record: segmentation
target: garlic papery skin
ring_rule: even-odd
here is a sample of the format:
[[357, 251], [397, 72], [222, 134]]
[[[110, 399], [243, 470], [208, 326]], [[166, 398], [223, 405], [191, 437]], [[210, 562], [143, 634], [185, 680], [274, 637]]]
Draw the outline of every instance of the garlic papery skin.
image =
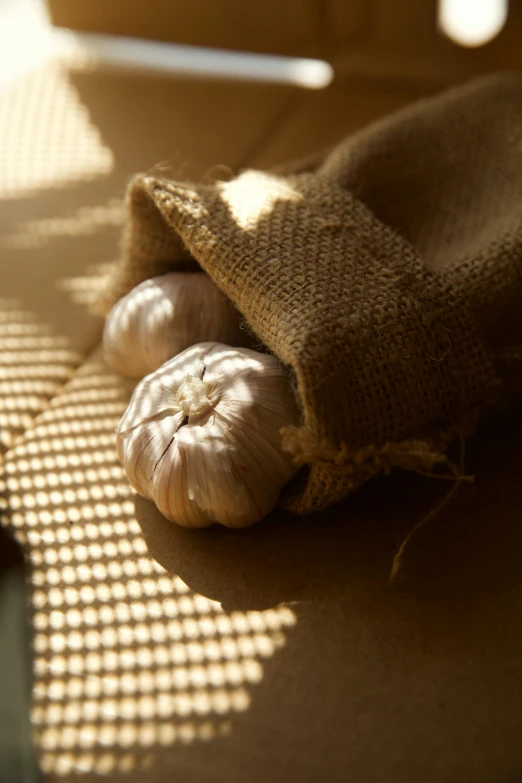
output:
[[280, 430], [284, 427], [299, 424], [299, 412], [288, 374], [276, 357], [216, 343], [202, 343], [188, 349], [145, 378], [137, 385], [117, 431], [118, 456], [133, 487], [140, 494], [152, 500], [165, 517], [181, 526], [202, 527], [218, 522], [228, 527], [244, 527], [260, 521], [275, 506], [282, 488], [298, 471], [290, 455], [282, 450]]
[[246, 335], [240, 328], [240, 316], [230, 301], [203, 272], [185, 273], [174, 272], [147, 280], [137, 286], [116, 303], [106, 319], [103, 338], [104, 356], [107, 364], [121, 374], [136, 378], [142, 378], [191, 345], [204, 341], [218, 341], [233, 345], [245, 345]]

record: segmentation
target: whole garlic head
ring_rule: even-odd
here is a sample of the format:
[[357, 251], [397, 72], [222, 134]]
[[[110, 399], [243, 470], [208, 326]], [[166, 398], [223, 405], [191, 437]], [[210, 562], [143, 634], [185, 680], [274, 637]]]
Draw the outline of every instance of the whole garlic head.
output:
[[275, 357], [215, 343], [202, 343], [188, 349], [142, 380], [137, 386], [117, 431], [118, 455], [130, 482], [138, 493], [152, 500], [166, 518], [183, 526], [202, 527], [218, 522], [229, 527], [247, 526], [261, 520], [276, 504], [281, 489], [297, 471], [290, 455], [282, 451], [280, 428], [298, 423], [299, 417], [296, 401], [286, 372]]
[[149, 279], [134, 288], [113, 307], [106, 320], [103, 338], [104, 356], [108, 365], [119, 373], [133, 377], [142, 378], [191, 345], [207, 340], [223, 342], [234, 345], [242, 345], [245, 341], [245, 335], [240, 329], [239, 315], [232, 304], [207, 275], [202, 273], [171, 273]]

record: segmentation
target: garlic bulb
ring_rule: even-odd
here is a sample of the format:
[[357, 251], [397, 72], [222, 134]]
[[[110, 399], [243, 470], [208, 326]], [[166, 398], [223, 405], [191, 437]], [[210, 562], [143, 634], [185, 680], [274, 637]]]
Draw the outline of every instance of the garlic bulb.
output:
[[239, 315], [232, 304], [205, 273], [171, 273], [147, 280], [134, 288], [113, 307], [106, 321], [103, 338], [105, 360], [111, 368], [124, 375], [140, 378], [155, 370], [168, 360], [193, 344], [206, 340], [214, 340], [236, 345], [244, 344], [246, 335], [240, 330]]
[[282, 451], [280, 428], [299, 422], [298, 408], [287, 375], [277, 358], [247, 349], [238, 349], [215, 343], [202, 343], [188, 349], [142, 380], [137, 386], [117, 431], [117, 450], [128, 479], [138, 493], [152, 500], [164, 516], [180, 525], [200, 527], [217, 522], [229, 527], [247, 526], [261, 520], [276, 504], [281, 489], [297, 471], [290, 455]]

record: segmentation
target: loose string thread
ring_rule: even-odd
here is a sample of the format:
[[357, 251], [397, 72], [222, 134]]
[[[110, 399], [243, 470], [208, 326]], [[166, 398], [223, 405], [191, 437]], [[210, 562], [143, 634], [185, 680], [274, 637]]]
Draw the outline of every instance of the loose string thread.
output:
[[[444, 461], [452, 470], [452, 475], [440, 476], [451, 480], [455, 482], [449, 491], [437, 505], [433, 508], [418, 522], [414, 526], [405, 537], [401, 543], [393, 559], [389, 577], [390, 587], [394, 584], [402, 571], [404, 559], [404, 554], [411, 541], [418, 532], [437, 517], [454, 498], [464, 482], [474, 482], [474, 476], [464, 474], [466, 443], [466, 437], [472, 434], [481, 415], [481, 411], [479, 407], [474, 411], [470, 411], [468, 416], [464, 417], [459, 428], [455, 431], [449, 430], [442, 434], [443, 441], [447, 446], [457, 435], [460, 443], [460, 454], [458, 466], [448, 460]], [[522, 361], [522, 346], [513, 346], [496, 352], [495, 359], [505, 361], [510, 364]]]
[[474, 481], [473, 477], [464, 475], [465, 443], [465, 437], [460, 433], [460, 473], [456, 469], [455, 475], [446, 477], [453, 480], [454, 484], [444, 498], [421, 519], [414, 526], [408, 533], [402, 541], [393, 559], [389, 577], [389, 583], [391, 587], [394, 584], [401, 572], [403, 567], [404, 553], [414, 536], [431, 521], [436, 518], [453, 499], [464, 481]]
[[[370, 478], [381, 472], [388, 473], [394, 468], [401, 468], [427, 477], [452, 481], [453, 485], [441, 501], [416, 523], [403, 540], [393, 558], [389, 578], [390, 586], [394, 583], [402, 571], [405, 551], [418, 532], [439, 515], [455, 496], [463, 483], [473, 483], [474, 476], [464, 474], [465, 450], [465, 437], [473, 431], [476, 417], [470, 416], [468, 421], [463, 422], [459, 430], [440, 432], [438, 440], [412, 440], [399, 443], [387, 443], [379, 448], [371, 446], [355, 451], [351, 451], [345, 448], [333, 449], [317, 443], [309, 429], [290, 427], [282, 430], [284, 448], [292, 453], [297, 464], [321, 464], [332, 474]], [[449, 459], [442, 451], [456, 436], [460, 441], [460, 456], [458, 465]], [[433, 468], [441, 465], [445, 466], [450, 473], [436, 473]]]
[[[436, 439], [412, 439], [397, 443], [388, 442], [378, 447], [372, 445], [356, 450], [343, 446], [336, 448], [317, 440], [312, 432], [306, 427], [286, 427], [281, 430], [283, 449], [292, 454], [294, 461], [297, 465], [321, 465], [332, 475], [356, 476], [369, 478], [382, 472], [388, 474], [395, 468], [400, 468], [431, 477], [452, 479], [458, 472], [456, 466], [448, 458], [443, 449], [454, 438], [454, 434], [443, 433]], [[444, 464], [451, 473], [447, 475], [434, 472], [434, 467]]]
[[499, 363], [508, 365], [521, 363], [522, 359], [522, 346], [518, 345], [503, 348], [498, 350], [494, 353], [494, 357]]

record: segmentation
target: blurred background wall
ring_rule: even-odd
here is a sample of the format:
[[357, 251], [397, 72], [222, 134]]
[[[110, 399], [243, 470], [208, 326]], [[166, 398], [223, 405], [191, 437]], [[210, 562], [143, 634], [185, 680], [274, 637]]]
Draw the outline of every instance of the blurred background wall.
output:
[[[79, 30], [214, 47], [303, 56], [324, 57], [333, 64], [337, 73], [364, 74], [392, 78], [453, 80], [492, 70], [521, 67], [522, 2], [506, 0], [265, 0], [261, 2], [245, 2], [241, 0], [173, 0], [169, 3], [157, 0], [48, 0], [53, 24]], [[441, 20], [446, 27], [446, 35], [441, 34]]]

